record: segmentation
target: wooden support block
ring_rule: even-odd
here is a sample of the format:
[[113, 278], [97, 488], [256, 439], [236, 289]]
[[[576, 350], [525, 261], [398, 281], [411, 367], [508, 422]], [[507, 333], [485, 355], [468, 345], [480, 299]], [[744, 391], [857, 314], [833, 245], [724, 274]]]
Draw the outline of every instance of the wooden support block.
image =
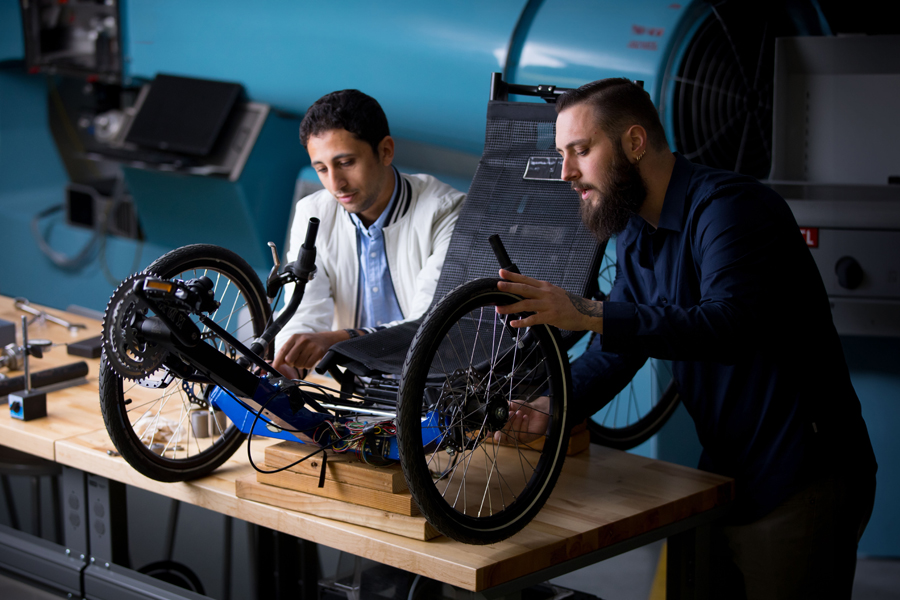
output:
[[567, 452], [567, 456], [570, 456], [578, 454], [590, 448], [590, 432], [586, 429], [578, 432], [573, 432], [570, 436]]
[[[579, 425], [574, 428], [570, 434], [566, 455], [571, 456], [576, 455], [589, 449], [590, 445], [590, 433], [585, 426]], [[542, 437], [529, 443], [528, 447], [536, 451], [542, 450], [545, 438]]]
[[[374, 466], [361, 461], [356, 454], [328, 452], [325, 471], [326, 480], [349, 484], [390, 493], [398, 493], [407, 491], [407, 486], [399, 463], [386, 466]], [[270, 446], [266, 450], [266, 464], [269, 469], [285, 467], [318, 450], [318, 448], [309, 445], [286, 441]], [[290, 471], [317, 478], [321, 475], [322, 455], [320, 453], [289, 468]]]
[[410, 516], [387, 512], [378, 509], [351, 505], [341, 501], [264, 484], [257, 482], [255, 476], [250, 475], [236, 480], [236, 493], [237, 497], [291, 510], [367, 527], [417, 540], [429, 540], [441, 535], [421, 516]]
[[[567, 448], [566, 455], [571, 456], [576, 455], [590, 448], [590, 432], [586, 429], [586, 424], [583, 423], [574, 427], [570, 435]], [[540, 437], [520, 447], [536, 451], [542, 450], [545, 438]], [[501, 442], [501, 445], [508, 446], [514, 445], [507, 442]]]
[[[274, 474], [257, 473], [257, 482], [334, 499], [350, 503], [409, 516], [420, 515], [418, 507], [409, 492], [392, 493], [326, 479], [322, 488], [318, 487], [320, 477], [314, 477], [286, 470]], [[351, 511], [354, 507], [348, 505], [346, 509]]]

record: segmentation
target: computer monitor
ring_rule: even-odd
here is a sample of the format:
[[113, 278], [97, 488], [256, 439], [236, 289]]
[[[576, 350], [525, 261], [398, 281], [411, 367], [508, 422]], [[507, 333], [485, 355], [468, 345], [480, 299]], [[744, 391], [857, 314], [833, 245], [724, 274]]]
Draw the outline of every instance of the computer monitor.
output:
[[243, 92], [242, 84], [191, 78], [171, 75], [158, 74], [152, 83], [150, 89], [134, 119], [125, 141], [147, 148], [199, 157], [209, 155], [230, 113]]

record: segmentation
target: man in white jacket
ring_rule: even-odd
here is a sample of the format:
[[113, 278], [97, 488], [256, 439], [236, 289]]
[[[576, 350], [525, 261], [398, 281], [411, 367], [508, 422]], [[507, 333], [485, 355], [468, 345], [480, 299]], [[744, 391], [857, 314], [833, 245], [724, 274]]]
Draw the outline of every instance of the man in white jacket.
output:
[[[299, 377], [299, 370], [312, 368], [335, 343], [421, 316], [430, 305], [456, 220], [466, 195], [430, 176], [401, 174], [393, 167], [394, 145], [384, 112], [374, 99], [356, 90], [344, 90], [325, 95], [310, 107], [300, 126], [300, 138], [309, 153], [312, 165], [325, 189], [301, 199], [295, 208], [287, 249], [287, 261], [296, 260], [310, 216], [321, 219], [317, 241], [317, 275], [308, 285], [299, 309], [276, 339], [275, 367], [287, 375]], [[294, 289], [286, 289], [289, 298]]]

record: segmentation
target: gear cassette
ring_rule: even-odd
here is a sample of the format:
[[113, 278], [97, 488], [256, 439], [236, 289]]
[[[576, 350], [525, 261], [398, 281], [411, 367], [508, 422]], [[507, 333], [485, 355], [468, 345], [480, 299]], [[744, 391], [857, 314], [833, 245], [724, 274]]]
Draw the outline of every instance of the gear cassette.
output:
[[166, 357], [166, 352], [155, 343], [147, 341], [139, 335], [137, 326], [142, 318], [146, 316], [147, 312], [134, 292], [135, 284], [155, 276], [148, 273], [138, 273], [127, 278], [120, 284], [111, 297], [104, 315], [102, 335], [102, 345], [109, 364], [119, 376], [132, 380], [140, 380], [146, 378], [159, 368]]

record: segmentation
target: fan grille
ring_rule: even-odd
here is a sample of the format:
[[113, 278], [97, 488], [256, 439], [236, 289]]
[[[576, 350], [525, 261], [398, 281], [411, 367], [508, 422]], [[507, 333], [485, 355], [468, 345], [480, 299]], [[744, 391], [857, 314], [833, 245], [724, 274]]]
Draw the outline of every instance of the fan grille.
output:
[[820, 33], [815, 15], [808, 8], [797, 11], [798, 3], [767, 2], [753, 3], [724, 2], [712, 5], [708, 16], [688, 43], [674, 79], [671, 99], [673, 140], [678, 151], [694, 162], [750, 175], [762, 179], [768, 176], [771, 164], [775, 37]]
[[715, 12], [699, 29], [686, 53], [677, 77], [673, 96], [674, 134], [676, 146], [689, 160], [762, 178], [768, 174], [771, 162], [772, 110], [772, 95], [774, 44], [767, 27], [763, 28], [756, 49], [756, 69], [748, 70], [749, 57], [741, 54], [723, 22]]

